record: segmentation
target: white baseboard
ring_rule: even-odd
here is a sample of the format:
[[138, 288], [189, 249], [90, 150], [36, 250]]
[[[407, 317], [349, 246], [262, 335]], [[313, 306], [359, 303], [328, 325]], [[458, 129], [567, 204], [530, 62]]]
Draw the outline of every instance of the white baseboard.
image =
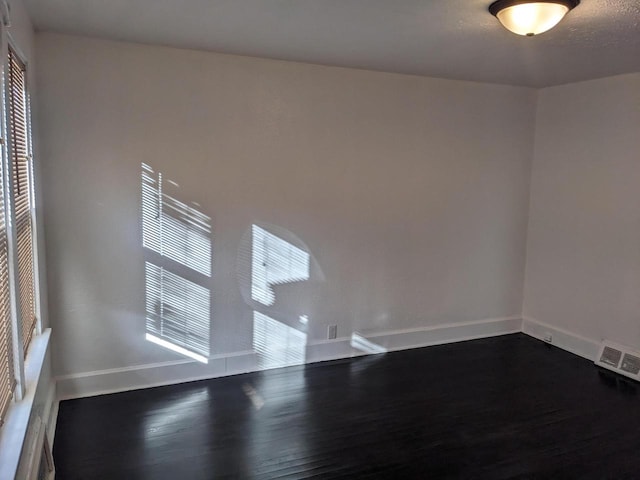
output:
[[181, 383], [249, 372], [257, 370], [257, 359], [254, 351], [248, 351], [210, 357], [208, 364], [187, 360], [182, 360], [129, 367], [118, 369], [103, 370], [71, 375], [56, 377], [58, 400], [87, 397], [119, 392]]
[[600, 342], [596, 340], [590, 339], [569, 331], [541, 322], [529, 317], [524, 317], [522, 324], [522, 332], [530, 336], [544, 341], [544, 337], [549, 333], [553, 336], [551, 344], [569, 352], [587, 359], [593, 361], [597, 358]]
[[[84, 397], [220, 377], [249, 372], [258, 370], [258, 359], [254, 351], [245, 351], [232, 354], [211, 357], [207, 365], [187, 360], [145, 365], [62, 376], [57, 378], [57, 391], [59, 400]], [[522, 316], [509, 317], [427, 327], [383, 332], [366, 335], [367, 339], [389, 351], [394, 351], [496, 336], [521, 332]], [[341, 338], [334, 340], [312, 342], [307, 345], [306, 362], [311, 363], [365, 355], [367, 353], [351, 348], [351, 338]]]
[[[521, 332], [521, 317], [517, 316], [451, 324], [447, 324], [418, 328], [390, 331], [365, 335], [366, 339], [382, 347], [388, 351], [396, 351], [437, 345], [490, 337]], [[352, 348], [350, 336], [334, 340], [327, 340], [310, 343], [307, 349], [307, 362], [311, 363], [367, 355], [367, 353]]]

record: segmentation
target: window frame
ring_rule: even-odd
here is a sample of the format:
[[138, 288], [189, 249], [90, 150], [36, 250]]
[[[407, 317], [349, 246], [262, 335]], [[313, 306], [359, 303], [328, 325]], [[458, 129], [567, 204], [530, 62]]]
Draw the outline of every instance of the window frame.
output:
[[[13, 478], [25, 474], [21, 470], [23, 451], [37, 402], [45, 402], [43, 417], [47, 423], [54, 417], [55, 385], [51, 381], [48, 369], [51, 339], [51, 329], [47, 327], [46, 281], [42, 239], [41, 234], [39, 193], [35, 186], [41, 187], [39, 168], [34, 150], [32, 96], [34, 86], [33, 65], [19, 45], [23, 39], [19, 33], [12, 37], [9, 26], [0, 18], [0, 138], [5, 139], [0, 146], [0, 161], [5, 168], [0, 179], [5, 190], [3, 198], [7, 199], [5, 210], [7, 218], [7, 262], [9, 286], [9, 322], [12, 332], [9, 347], [14, 373], [15, 385], [0, 427], [0, 478]], [[12, 191], [13, 170], [9, 130], [7, 97], [9, 57], [9, 45], [26, 70], [24, 86], [26, 145], [29, 156], [29, 186], [31, 190], [29, 212], [31, 221], [32, 251], [35, 326], [25, 359], [24, 352], [17, 299], [16, 265], [10, 263], [15, 261], [15, 225]], [[47, 398], [36, 398], [36, 393]], [[15, 32], [21, 32], [20, 27]]]
[[[7, 161], [13, 168], [13, 147], [9, 128], [10, 122], [9, 118], [11, 113], [8, 107], [8, 88], [7, 75], [9, 71], [9, 48], [24, 68], [24, 101], [25, 139], [26, 159], [28, 164], [27, 171], [28, 176], [27, 180], [29, 200], [28, 208], [31, 233], [31, 260], [33, 284], [33, 311], [35, 318], [31, 337], [26, 345], [23, 344], [23, 349], [28, 349], [34, 335], [39, 335], [42, 331], [40, 310], [38, 246], [37, 225], [35, 211], [35, 189], [33, 156], [31, 103], [29, 83], [31, 70], [24, 54], [13, 40], [12, 36], [8, 33], [3, 73], [4, 77], [3, 104], [5, 120], [5, 137], [6, 145]], [[11, 189], [10, 196], [13, 192], [13, 183], [16, 178], [13, 171], [7, 171], [9, 181], [5, 181], [5, 186]], [[22, 322], [19, 323], [21, 342], [24, 330]], [[12, 204], [12, 222], [15, 218], [15, 209]], [[23, 351], [22, 358], [27, 357]], [[17, 240], [15, 244], [17, 250]], [[18, 302], [21, 297], [17, 297]], [[16, 274], [18, 269], [16, 265]]]
[[19, 282], [16, 222], [13, 198], [14, 172], [12, 139], [9, 131], [10, 121], [10, 109], [8, 105], [9, 71], [9, 48], [24, 67], [25, 77], [24, 93], [25, 109], [25, 125], [26, 145], [28, 161], [29, 211], [31, 225], [32, 257], [34, 292], [35, 331], [29, 343], [42, 333], [42, 324], [39, 275], [38, 236], [35, 207], [36, 199], [34, 172], [32, 130], [32, 116], [30, 86], [31, 69], [29, 61], [4, 25], [0, 25], [0, 83], [1, 87], [0, 144], [4, 178], [0, 178], [4, 187], [4, 202], [6, 221], [7, 250], [9, 283], [11, 335], [11, 348], [15, 381], [13, 400], [9, 405], [8, 412], [13, 405], [26, 397], [25, 352], [22, 335], [22, 321], [19, 303]]

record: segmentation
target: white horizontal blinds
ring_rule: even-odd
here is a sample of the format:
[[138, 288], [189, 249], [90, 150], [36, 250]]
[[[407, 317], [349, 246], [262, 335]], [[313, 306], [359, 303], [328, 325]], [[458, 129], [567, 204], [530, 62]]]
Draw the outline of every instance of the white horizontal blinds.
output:
[[[5, 211], [4, 192], [4, 182], [0, 181], [0, 426], [3, 422], [5, 413], [11, 400], [15, 384], [13, 372], [13, 354], [11, 342], [12, 336], [9, 285], [8, 258], [7, 235], [7, 223]], [[4, 164], [0, 160], [0, 179], [4, 178]]]
[[16, 246], [18, 263], [19, 293], [19, 305], [22, 323], [21, 328], [25, 356], [32, 337], [36, 322], [35, 299], [33, 235], [31, 209], [32, 200], [31, 175], [31, 162], [28, 139], [28, 121], [26, 83], [26, 69], [24, 64], [13, 49], [9, 46], [7, 85], [8, 128], [10, 140], [10, 160], [13, 166], [12, 198], [15, 217]]

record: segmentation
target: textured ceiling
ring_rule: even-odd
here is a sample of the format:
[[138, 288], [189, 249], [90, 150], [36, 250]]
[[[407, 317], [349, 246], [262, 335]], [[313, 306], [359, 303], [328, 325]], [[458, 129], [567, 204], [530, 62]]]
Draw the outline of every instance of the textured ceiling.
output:
[[541, 87], [631, 72], [640, 72], [640, 0], [584, 0], [555, 29], [534, 38], [519, 37], [506, 31], [487, 10], [490, 0], [25, 0], [36, 29], [113, 39], [329, 65], [343, 66], [456, 79]]

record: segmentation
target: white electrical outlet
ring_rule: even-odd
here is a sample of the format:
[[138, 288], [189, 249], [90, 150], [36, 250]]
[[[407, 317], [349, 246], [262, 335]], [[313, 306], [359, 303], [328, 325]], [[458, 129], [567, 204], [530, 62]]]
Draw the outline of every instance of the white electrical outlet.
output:
[[549, 332], [545, 332], [543, 339], [544, 341], [548, 343], [552, 343], [553, 339], [552, 334]]
[[337, 337], [337, 325], [329, 325], [327, 331], [327, 339], [336, 339]]

